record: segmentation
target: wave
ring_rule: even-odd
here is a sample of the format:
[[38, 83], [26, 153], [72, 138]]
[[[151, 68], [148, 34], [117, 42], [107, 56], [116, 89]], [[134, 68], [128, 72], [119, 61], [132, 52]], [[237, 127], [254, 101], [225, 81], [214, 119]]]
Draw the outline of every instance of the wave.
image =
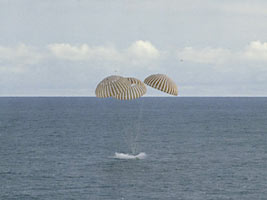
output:
[[114, 158], [121, 159], [145, 159], [147, 157], [146, 153], [142, 152], [136, 155], [127, 154], [123, 153], [117, 153], [116, 151]]

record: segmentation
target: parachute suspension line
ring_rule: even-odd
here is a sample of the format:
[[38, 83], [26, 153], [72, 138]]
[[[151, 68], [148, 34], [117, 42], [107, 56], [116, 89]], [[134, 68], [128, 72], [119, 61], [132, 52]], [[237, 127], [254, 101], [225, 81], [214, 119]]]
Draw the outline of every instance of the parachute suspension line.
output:
[[[112, 75], [105, 78], [98, 84], [95, 90], [96, 97], [101, 98], [113, 98], [123, 100], [131, 100], [139, 98], [145, 94], [147, 90], [145, 84], [151, 87], [159, 90], [168, 94], [176, 96], [178, 95], [178, 90], [177, 86], [167, 75], [161, 74], [153, 74], [146, 78], [143, 82], [135, 78], [131, 77], [123, 77], [118, 75]], [[121, 130], [125, 132], [123, 135], [125, 142], [128, 146], [128, 148], [131, 148], [132, 152], [135, 153], [137, 148], [137, 142], [140, 132], [142, 122], [141, 121], [143, 113], [143, 106], [144, 102], [140, 102], [139, 111], [139, 115], [137, 109], [133, 112], [139, 117], [133, 117], [137, 120], [128, 120], [127, 122], [127, 117], [124, 117], [119, 114], [119, 119], [117, 120], [121, 126], [125, 127]], [[124, 116], [124, 111], [123, 107], [120, 113]], [[153, 126], [151, 131], [153, 132], [157, 126]], [[159, 100], [155, 100], [157, 101], [156, 105], [152, 104], [157, 107]], [[118, 72], [115, 68], [115, 74]], [[157, 113], [157, 110], [154, 111]]]
[[[135, 154], [136, 152], [137, 147], [136, 140], [137, 140], [140, 129], [140, 123], [142, 115], [142, 104], [141, 102], [141, 107], [139, 107], [139, 110], [135, 118], [135, 120], [128, 121], [128, 124], [127, 121], [124, 125], [123, 132], [122, 136], [125, 143], [127, 147], [128, 147], [132, 154]], [[122, 115], [125, 114], [124, 112]]]
[[[155, 98], [155, 102], [153, 103], [153, 107], [152, 108], [155, 113], [158, 109], [160, 105], [160, 99], [159, 101], [160, 98], [161, 97], [157, 98]], [[153, 123], [153, 125], [154, 126], [150, 127], [150, 133], [156, 133], [157, 131], [155, 130], [159, 127], [158, 126], [157, 127], [158, 123]], [[157, 114], [156, 112], [155, 114]]]
[[132, 145], [132, 135], [130, 134], [129, 136], [129, 132], [130, 132], [132, 131], [128, 128], [130, 127], [125, 127], [123, 131], [124, 131], [123, 138], [126, 144], [130, 149]]
[[132, 153], [135, 154], [137, 149], [137, 143], [138, 145], [137, 141], [140, 134], [141, 128], [141, 122], [143, 115], [143, 106], [144, 102], [143, 104], [144, 99], [141, 99], [140, 107], [139, 109], [138, 122], [136, 130], [136, 132], [132, 145], [133, 143], [132, 148]]
[[[124, 141], [128, 148], [131, 148], [132, 141], [131, 137], [132, 138], [131, 134], [129, 134], [131, 131], [131, 126], [128, 125], [130, 124], [125, 123], [122, 130], [123, 134], [122, 135]], [[120, 120], [122, 120], [126, 117], [123, 115], [127, 114], [122, 111], [124, 110], [122, 110], [119, 115], [120, 115]]]

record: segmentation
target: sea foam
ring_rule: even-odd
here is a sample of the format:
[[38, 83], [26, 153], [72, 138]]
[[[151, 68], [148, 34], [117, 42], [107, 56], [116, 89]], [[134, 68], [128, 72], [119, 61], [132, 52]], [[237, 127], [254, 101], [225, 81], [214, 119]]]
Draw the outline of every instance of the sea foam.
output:
[[145, 159], [147, 157], [146, 153], [142, 152], [136, 155], [127, 154], [123, 153], [117, 153], [116, 151], [114, 158], [121, 159]]

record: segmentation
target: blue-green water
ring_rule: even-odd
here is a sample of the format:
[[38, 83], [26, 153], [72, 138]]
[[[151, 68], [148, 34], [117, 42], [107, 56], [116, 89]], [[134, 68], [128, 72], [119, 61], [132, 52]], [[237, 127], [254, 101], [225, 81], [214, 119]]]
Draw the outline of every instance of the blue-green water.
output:
[[[0, 200], [17, 199], [23, 200], [34, 199], [54, 199], [58, 200], [75, 199], [106, 200], [119, 199], [142, 199], [146, 200], [155, 199], [215, 200], [227, 199], [242, 200], [267, 199], [267, 98], [143, 98], [128, 102], [109, 99], [85, 98], [0, 98]], [[132, 160], [114, 158], [115, 152], [137, 154], [144, 151], [147, 155], [146, 159]]]

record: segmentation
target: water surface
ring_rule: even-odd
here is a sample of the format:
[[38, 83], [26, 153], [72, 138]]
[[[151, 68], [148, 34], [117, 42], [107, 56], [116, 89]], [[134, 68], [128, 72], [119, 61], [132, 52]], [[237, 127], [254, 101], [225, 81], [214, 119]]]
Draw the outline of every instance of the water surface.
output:
[[[0, 199], [55, 199], [59, 200], [74, 199], [90, 199], [94, 200], [103, 199], [183, 199], [187, 200], [228, 199], [242, 200], [261, 199], [267, 198], [267, 98], [143, 98], [133, 101], [127, 102], [110, 99], [84, 98], [35, 98], [0, 98]], [[115, 152], [133, 154], [143, 152], [147, 155], [145, 159], [114, 159]]]

